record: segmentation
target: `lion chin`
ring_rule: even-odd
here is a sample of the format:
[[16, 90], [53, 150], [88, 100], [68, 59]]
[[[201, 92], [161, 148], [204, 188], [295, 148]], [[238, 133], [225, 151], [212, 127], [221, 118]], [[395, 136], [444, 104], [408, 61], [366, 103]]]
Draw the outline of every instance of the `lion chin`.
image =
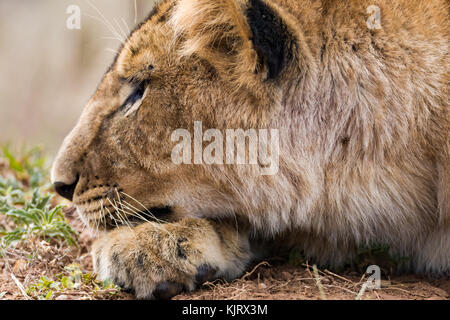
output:
[[449, 56], [450, 31], [449, 2], [445, 0], [380, 2], [375, 6], [369, 1], [222, 0], [165, 0], [155, 7], [151, 15], [131, 33], [82, 113], [78, 123], [64, 141], [52, 168], [52, 178], [57, 192], [75, 204], [83, 221], [93, 228], [103, 231], [92, 250], [95, 271], [103, 278], [134, 291], [138, 298], [169, 298], [184, 290], [193, 290], [204, 282], [221, 278], [232, 280], [242, 274], [250, 262], [300, 247], [305, 258], [321, 266], [338, 267], [353, 261], [361, 248], [386, 247], [391, 255], [401, 257], [397, 270], [436, 276], [450, 275], [450, 175]]

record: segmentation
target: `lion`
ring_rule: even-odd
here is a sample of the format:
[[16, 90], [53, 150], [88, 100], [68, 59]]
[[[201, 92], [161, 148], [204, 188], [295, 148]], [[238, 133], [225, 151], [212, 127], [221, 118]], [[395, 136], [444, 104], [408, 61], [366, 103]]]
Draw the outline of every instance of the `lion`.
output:
[[[450, 275], [450, 121], [449, 117], [450, 43], [449, 3], [445, 0], [352, 1], [330, 0], [165, 0], [158, 4], [148, 18], [131, 33], [84, 110], [78, 123], [65, 139], [52, 168], [52, 179], [57, 193], [73, 202], [85, 224], [102, 231], [92, 250], [94, 269], [101, 279], [110, 279], [123, 288], [132, 290], [138, 299], [168, 299], [185, 290], [190, 292], [208, 280], [238, 278], [251, 263], [291, 248], [300, 248], [305, 258], [321, 266], [339, 267], [355, 259], [359, 248], [382, 244], [389, 247], [389, 254], [407, 257], [398, 270], [433, 276]], [[224, 132], [229, 129], [255, 130], [276, 129], [278, 133], [278, 168], [274, 174], [261, 174], [262, 163], [206, 163], [201, 156], [192, 164], [176, 163], [173, 156], [178, 140], [172, 136], [180, 128], [193, 135], [199, 122], [204, 130], [211, 128]], [[209, 146], [210, 138], [200, 141], [201, 147]], [[246, 147], [251, 139], [246, 135]]]

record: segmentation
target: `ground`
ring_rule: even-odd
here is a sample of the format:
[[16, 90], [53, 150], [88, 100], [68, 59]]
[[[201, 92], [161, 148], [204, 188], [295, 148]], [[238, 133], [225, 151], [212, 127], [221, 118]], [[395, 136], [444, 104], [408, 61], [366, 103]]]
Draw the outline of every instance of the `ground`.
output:
[[[45, 167], [39, 153], [14, 158], [7, 148], [0, 155], [0, 300], [39, 299], [57, 300], [82, 299], [133, 299], [132, 295], [124, 292], [111, 283], [97, 281], [93, 272], [90, 248], [95, 237], [89, 229], [85, 228], [76, 216], [73, 207], [52, 193]], [[277, 258], [251, 265], [242, 277], [230, 283], [219, 281], [207, 283], [196, 292], [177, 295], [174, 300], [220, 300], [249, 299], [306, 300], [329, 299], [339, 300], [350, 299], [397, 300], [450, 300], [450, 279], [433, 279], [412, 275], [386, 275], [391, 273], [383, 269], [383, 278], [380, 289], [372, 290], [366, 288], [367, 276], [358, 268], [349, 268], [335, 272], [325, 269], [318, 269], [309, 262], [294, 255], [289, 258]], [[37, 220], [24, 214], [34, 214], [40, 216]], [[46, 193], [54, 196], [45, 203]], [[35, 190], [40, 190], [44, 195], [38, 194]], [[61, 203], [66, 207], [59, 209]]]

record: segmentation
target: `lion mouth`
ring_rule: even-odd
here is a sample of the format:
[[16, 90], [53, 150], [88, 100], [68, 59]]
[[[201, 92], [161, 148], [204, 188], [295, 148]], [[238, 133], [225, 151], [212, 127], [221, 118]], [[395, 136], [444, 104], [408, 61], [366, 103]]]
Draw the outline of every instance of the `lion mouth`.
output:
[[96, 230], [109, 230], [125, 226], [134, 227], [146, 222], [164, 222], [171, 213], [173, 213], [173, 208], [165, 205], [148, 207], [134, 197], [128, 194], [117, 184], [112, 185], [108, 184], [101, 184], [100, 182], [93, 185], [86, 185], [78, 192], [77, 196], [73, 201], [78, 210], [80, 217], [84, 224]]
[[140, 211], [129, 217], [129, 221], [134, 223], [139, 224], [147, 222], [165, 222], [165, 221], [170, 214], [173, 213], [173, 208], [169, 206], [164, 206], [166, 207], [154, 207], [147, 210]]
[[83, 213], [83, 209], [77, 208], [82, 221], [88, 226], [97, 230], [112, 230], [121, 227], [135, 227], [148, 222], [165, 223], [170, 215], [173, 211], [173, 208], [169, 206], [164, 206], [160, 207], [154, 207], [138, 211], [139, 210], [134, 210], [124, 211], [123, 209], [119, 210], [110, 209], [101, 211], [99, 216], [95, 217], [89, 214]]

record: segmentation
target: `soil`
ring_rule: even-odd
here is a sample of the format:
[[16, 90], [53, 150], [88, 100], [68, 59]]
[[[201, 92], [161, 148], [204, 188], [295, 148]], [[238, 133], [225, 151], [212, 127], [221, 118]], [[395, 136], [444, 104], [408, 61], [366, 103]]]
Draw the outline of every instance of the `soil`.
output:
[[[363, 285], [367, 280], [366, 276], [354, 271], [348, 271], [337, 274], [327, 270], [317, 270], [317, 274], [308, 263], [297, 266], [290, 265], [287, 261], [278, 260], [276, 261], [265, 261], [249, 267], [247, 273], [239, 279], [229, 283], [220, 280], [206, 284], [196, 292], [180, 294], [173, 299], [180, 300], [232, 300], [236, 299], [275, 300], [315, 300], [322, 299], [345, 300], [349, 299], [394, 300], [450, 300], [450, 279], [446, 278], [438, 279], [431, 279], [413, 275], [406, 275], [389, 277], [381, 281], [381, 288], [374, 290], [364, 290]], [[80, 234], [78, 247], [69, 247], [63, 243], [49, 243], [36, 239], [28, 241], [25, 245], [8, 252], [0, 261], [0, 299], [16, 300], [21, 299], [30, 299], [23, 290], [44, 275], [50, 278], [63, 271], [64, 267], [72, 263], [78, 263], [86, 273], [92, 270], [92, 262], [89, 252], [93, 237], [74, 216], [73, 210], [66, 210], [66, 215], [70, 223]], [[113, 296], [105, 292], [97, 292], [93, 295], [92, 288], [86, 286], [69, 292], [58, 293], [54, 298], [58, 300], [77, 299], [133, 299], [133, 295], [123, 292]]]

